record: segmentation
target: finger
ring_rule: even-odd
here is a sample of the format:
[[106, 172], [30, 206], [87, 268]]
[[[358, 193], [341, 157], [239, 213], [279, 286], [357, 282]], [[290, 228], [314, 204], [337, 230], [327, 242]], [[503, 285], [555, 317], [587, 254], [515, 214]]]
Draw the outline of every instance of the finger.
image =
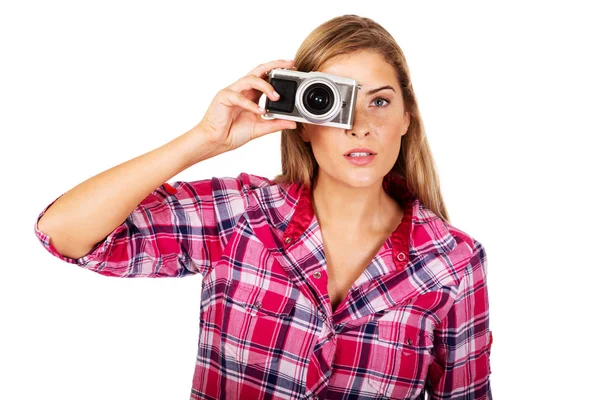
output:
[[219, 92], [219, 102], [223, 105], [230, 107], [237, 106], [249, 111], [260, 115], [265, 113], [264, 109], [260, 108], [259, 105], [237, 92], [228, 89], [224, 89]]
[[261, 78], [265, 76], [267, 72], [275, 68], [290, 68], [293, 66], [294, 60], [276, 60], [260, 65], [248, 73], [248, 75], [255, 75]]
[[236, 92], [241, 92], [246, 90], [255, 89], [266, 94], [273, 102], [279, 100], [279, 94], [276, 93], [275, 89], [269, 82], [254, 75], [247, 75], [237, 81], [228, 88]]
[[265, 135], [271, 133], [285, 129], [295, 129], [297, 125], [295, 121], [284, 120], [280, 119], [275, 119], [269, 120], [261, 119], [261, 121], [257, 122], [254, 128], [254, 138], [260, 137]]

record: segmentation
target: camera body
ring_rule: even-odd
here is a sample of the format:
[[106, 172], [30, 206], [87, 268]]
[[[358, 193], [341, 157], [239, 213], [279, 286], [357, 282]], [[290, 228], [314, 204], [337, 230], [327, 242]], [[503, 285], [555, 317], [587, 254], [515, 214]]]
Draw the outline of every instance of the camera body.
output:
[[279, 100], [274, 102], [267, 97], [265, 104], [266, 113], [262, 117], [266, 119], [283, 119], [306, 123], [347, 129], [351, 129], [354, 119], [354, 112], [357, 93], [359, 86], [355, 80], [317, 71], [304, 72], [281, 68], [277, 68], [270, 71], [267, 75], [268, 81], [280, 95]]

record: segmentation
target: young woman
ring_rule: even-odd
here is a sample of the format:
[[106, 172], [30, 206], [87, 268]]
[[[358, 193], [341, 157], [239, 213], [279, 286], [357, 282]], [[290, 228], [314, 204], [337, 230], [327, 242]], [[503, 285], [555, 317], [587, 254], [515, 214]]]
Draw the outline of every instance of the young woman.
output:
[[[181, 277], [197, 274], [203, 275], [199, 346], [190, 399], [384, 399], [424, 399], [427, 392], [432, 399], [491, 399], [489, 360], [492, 338], [489, 326], [486, 252], [479, 241], [450, 225], [404, 56], [393, 36], [371, 19], [348, 15], [331, 19], [315, 29], [299, 48], [294, 61], [267, 62], [217, 93], [199, 125], [163, 146], [91, 178], [60, 196], [40, 213], [35, 228], [36, 235], [49, 252], [63, 260], [104, 275], [119, 277]], [[354, 79], [361, 85], [355, 106], [355, 119], [351, 130], [283, 120], [265, 120], [257, 103], [263, 93], [272, 100], [279, 98], [265, 76], [272, 68], [295, 68], [300, 71], [320, 71]], [[191, 182], [164, 183], [183, 170], [199, 162], [237, 148], [258, 137], [282, 130], [282, 174], [272, 179], [244, 173], [236, 177], [217, 177]], [[374, 153], [359, 164], [349, 153]]]

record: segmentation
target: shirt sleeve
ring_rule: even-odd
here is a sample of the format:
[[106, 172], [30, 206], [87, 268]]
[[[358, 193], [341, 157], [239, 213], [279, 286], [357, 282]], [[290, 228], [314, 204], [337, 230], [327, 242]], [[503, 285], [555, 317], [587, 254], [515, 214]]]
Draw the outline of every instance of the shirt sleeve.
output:
[[490, 380], [491, 369], [490, 364], [490, 355], [492, 340], [492, 334], [489, 328], [489, 308], [488, 291], [486, 282], [487, 272], [487, 259], [484, 247], [479, 242], [475, 241], [474, 252], [468, 265], [464, 276], [459, 285], [457, 296], [447, 315], [434, 330], [434, 359], [428, 371], [428, 391], [432, 400], [442, 399], [447, 400], [469, 399], [476, 400], [492, 400]]
[[39, 215], [35, 223], [35, 232], [38, 239], [48, 252], [62, 260], [106, 276], [121, 277], [183, 277], [199, 273], [205, 275], [220, 258], [225, 245], [247, 205], [246, 193], [251, 184], [259, 182], [270, 182], [265, 178], [243, 173], [236, 178], [222, 177], [189, 182], [177, 181], [172, 184], [164, 183], [145, 198], [130, 214], [126, 219], [101, 241], [96, 244], [88, 254], [76, 259], [62, 255], [52, 245], [50, 237], [38, 229], [38, 222], [47, 210], [60, 196], [47, 206]]

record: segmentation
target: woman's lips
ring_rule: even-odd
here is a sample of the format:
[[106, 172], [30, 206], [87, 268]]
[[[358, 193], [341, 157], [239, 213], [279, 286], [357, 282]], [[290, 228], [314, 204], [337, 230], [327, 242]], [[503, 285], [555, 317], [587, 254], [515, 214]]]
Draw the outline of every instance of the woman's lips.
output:
[[376, 155], [372, 154], [373, 155], [366, 156], [352, 157], [348, 156], [344, 156], [349, 162], [355, 165], [359, 166], [363, 166], [368, 164], [372, 162]]

